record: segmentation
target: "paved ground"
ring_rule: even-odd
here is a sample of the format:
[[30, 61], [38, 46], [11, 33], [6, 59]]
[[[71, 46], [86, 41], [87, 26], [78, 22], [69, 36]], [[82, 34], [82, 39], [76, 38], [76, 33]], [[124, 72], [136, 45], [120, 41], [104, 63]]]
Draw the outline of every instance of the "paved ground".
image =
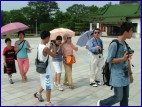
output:
[[[73, 65], [73, 82], [75, 86], [75, 90], [71, 90], [66, 87], [65, 86], [65, 91], [62, 92], [55, 89], [52, 92], [52, 102], [57, 105], [93, 105], [95, 106], [98, 99], [102, 99], [106, 98], [111, 95], [113, 95], [113, 91], [111, 91], [109, 87], [105, 86], [93, 87], [89, 86], [89, 80], [88, 75], [89, 69], [89, 65], [87, 57], [87, 52], [84, 47], [82, 48], [79, 47], [79, 51], [75, 53], [76, 59], [77, 59], [77, 63]], [[37, 74], [35, 70], [34, 60], [36, 56], [36, 50], [37, 46], [40, 41], [40, 38], [30, 38], [26, 39], [28, 40], [33, 48], [35, 48], [29, 55], [30, 62], [30, 66], [28, 74], [29, 81], [26, 83], [21, 83], [21, 78], [19, 72], [18, 65], [17, 68], [17, 74], [13, 74], [13, 79], [15, 83], [14, 85], [9, 84], [7, 76], [3, 74], [3, 65], [1, 70], [2, 76], [1, 74], [2, 79], [1, 92], [1, 105], [6, 106], [10, 105], [14, 106], [19, 105], [17, 106], [23, 105], [34, 106], [43, 105], [46, 103], [44, 102], [38, 102], [38, 100], [33, 97], [33, 93], [38, 90], [40, 85], [38, 72]], [[134, 79], [134, 83], [130, 85], [130, 90], [129, 105], [134, 106], [140, 106], [141, 104], [141, 76], [141, 72], [140, 66], [141, 62], [140, 43], [140, 39], [132, 39], [127, 42], [130, 44], [131, 48], [135, 50], [135, 54], [134, 54], [132, 62], [135, 66], [136, 67], [132, 68], [134, 75], [133, 73]], [[105, 38], [105, 37], [101, 39], [104, 41], [104, 56], [106, 60], [107, 50], [108, 46], [112, 38]], [[76, 43], [78, 37], [74, 37], [72, 42]], [[2, 48], [1, 46], [2, 50], [4, 46], [4, 41], [2, 38]], [[62, 80], [63, 82], [64, 76], [64, 70], [63, 68]], [[16, 40], [17, 39], [13, 39], [13, 45]], [[44, 91], [43, 96], [45, 99], [45, 93]], [[54, 74], [54, 69], [53, 71], [53, 76]], [[118, 105], [120, 104], [116, 104], [114, 105]]]

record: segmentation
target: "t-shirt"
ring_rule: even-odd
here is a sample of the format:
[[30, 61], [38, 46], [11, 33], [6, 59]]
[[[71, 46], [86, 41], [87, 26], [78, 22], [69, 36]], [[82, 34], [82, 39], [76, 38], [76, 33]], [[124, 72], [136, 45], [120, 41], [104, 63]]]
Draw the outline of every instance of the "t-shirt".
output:
[[[20, 51], [17, 53], [17, 58], [27, 58], [28, 57], [28, 54], [27, 54], [28, 42], [25, 40], [25, 42], [23, 41], [22, 44], [20, 40], [17, 41], [18, 44], [18, 50], [20, 50]], [[23, 49], [22, 46], [23, 46]], [[21, 43], [21, 44], [20, 43]], [[19, 45], [20, 44], [20, 45]], [[23, 44], [24, 44], [24, 45]], [[21, 48], [22, 48], [22, 49]], [[21, 50], [20, 49], [21, 49]]]
[[[59, 52], [56, 57], [52, 58], [52, 61], [62, 61], [62, 48], [60, 48]], [[56, 50], [58, 50], [59, 46], [56, 46]], [[54, 49], [51, 50], [54, 52]]]
[[11, 46], [10, 48], [6, 46], [3, 51], [3, 55], [5, 56], [6, 60], [6, 62], [13, 62], [14, 60], [15, 51], [14, 50], [14, 46]]
[[64, 43], [62, 46], [63, 57], [67, 57], [68, 56], [73, 55], [73, 50], [77, 49], [76, 48], [72, 43]]
[[[111, 71], [110, 81], [110, 85], [114, 86], [115, 87], [120, 87], [129, 85], [130, 81], [128, 70], [128, 60], [125, 60], [127, 61], [115, 63], [109, 64], [109, 67]], [[126, 50], [127, 49], [125, 43], [120, 41], [119, 42], [119, 48], [117, 54], [116, 53], [117, 49], [117, 45], [116, 42], [111, 43], [109, 47], [108, 52], [107, 62], [111, 62], [114, 57], [115, 59], [115, 54], [116, 56], [116, 58], [121, 58], [123, 57]]]

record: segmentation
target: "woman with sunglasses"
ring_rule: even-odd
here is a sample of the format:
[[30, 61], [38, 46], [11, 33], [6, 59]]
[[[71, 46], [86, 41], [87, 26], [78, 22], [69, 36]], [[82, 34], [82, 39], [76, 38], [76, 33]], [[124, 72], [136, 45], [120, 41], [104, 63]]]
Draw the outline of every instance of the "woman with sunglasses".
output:
[[[75, 47], [71, 40], [71, 36], [70, 38], [67, 34], [65, 37], [64, 35], [64, 42], [62, 46], [62, 50], [63, 56], [64, 59], [68, 56], [72, 56], [73, 54], [73, 50], [77, 51], [78, 49], [78, 47]], [[64, 85], [70, 86], [68, 87], [71, 89], [75, 88], [73, 87], [72, 78], [72, 64], [66, 64], [64, 60], [65, 76]]]

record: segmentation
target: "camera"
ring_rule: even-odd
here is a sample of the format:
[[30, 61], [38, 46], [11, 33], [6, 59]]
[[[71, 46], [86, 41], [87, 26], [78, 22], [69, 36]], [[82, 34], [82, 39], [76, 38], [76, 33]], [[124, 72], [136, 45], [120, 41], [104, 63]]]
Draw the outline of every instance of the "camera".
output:
[[127, 55], [130, 55], [134, 53], [134, 49], [133, 51], [130, 47], [127, 47], [127, 51], [126, 49]]
[[103, 49], [99, 49], [98, 51], [100, 55], [101, 54], [103, 53]]
[[134, 52], [134, 50], [130, 49], [128, 49], [127, 52], [127, 54], [133, 54]]
[[56, 44], [56, 40], [51, 40], [51, 44], [50, 42], [51, 45]]

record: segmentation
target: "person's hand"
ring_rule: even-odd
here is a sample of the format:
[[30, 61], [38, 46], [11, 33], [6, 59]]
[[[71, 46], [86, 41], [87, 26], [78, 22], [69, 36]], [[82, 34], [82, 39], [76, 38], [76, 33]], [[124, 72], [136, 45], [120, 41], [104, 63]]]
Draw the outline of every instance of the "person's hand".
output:
[[96, 46], [96, 49], [99, 50], [100, 48], [100, 46]]
[[54, 46], [55, 45], [52, 41], [52, 43], [50, 43], [49, 49], [51, 50]]
[[130, 83], [133, 83], [134, 78], [133, 80], [133, 76], [134, 75], [130, 74]]
[[26, 48], [29, 53], [31, 52], [32, 48]]
[[127, 52], [126, 52], [123, 57], [123, 59], [124, 61], [128, 59], [128, 56]]

